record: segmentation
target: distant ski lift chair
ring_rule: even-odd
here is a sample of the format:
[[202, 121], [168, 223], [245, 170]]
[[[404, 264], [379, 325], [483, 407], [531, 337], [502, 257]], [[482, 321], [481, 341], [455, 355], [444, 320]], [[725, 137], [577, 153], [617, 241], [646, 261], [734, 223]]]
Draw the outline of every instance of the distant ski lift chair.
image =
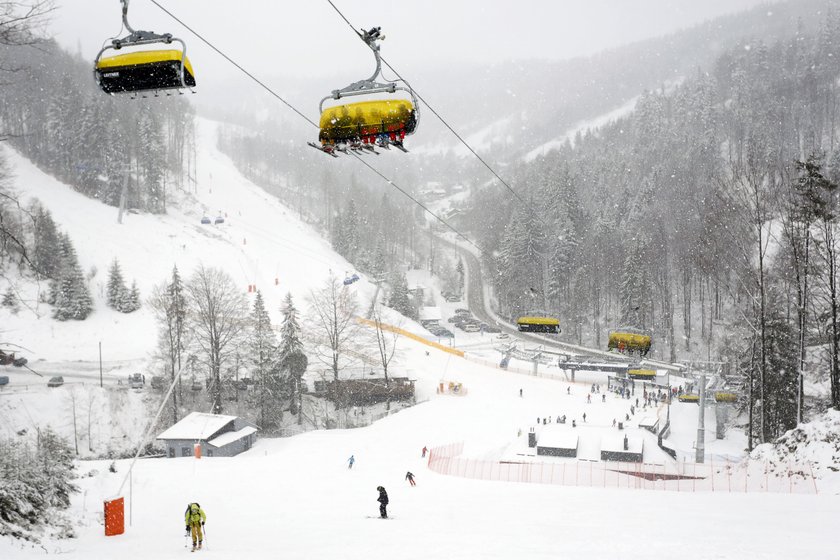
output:
[[[397, 86], [396, 82], [381, 83], [376, 81], [382, 72], [378, 41], [385, 40], [378, 26], [370, 30], [357, 33], [373, 52], [376, 62], [375, 73], [369, 78], [355, 82], [341, 89], [334, 90], [320, 101], [319, 108], [321, 113], [319, 139], [320, 145], [311, 142], [307, 144], [337, 158], [339, 152], [371, 153], [378, 154], [374, 147], [388, 149], [392, 146], [407, 153], [403, 143], [405, 136], [415, 133], [419, 119], [418, 101], [414, 92], [410, 87]], [[337, 100], [345, 97], [385, 93], [394, 94], [398, 89], [407, 92], [412, 99], [371, 100], [324, 108], [324, 102], [331, 98]]]
[[[153, 91], [156, 96], [160, 90], [179, 90], [195, 88], [196, 83], [192, 66], [186, 55], [186, 45], [183, 40], [174, 37], [168, 33], [162, 35], [147, 31], [135, 31], [128, 22], [127, 17], [129, 0], [120, 0], [122, 4], [122, 14], [123, 24], [130, 34], [122, 38], [114, 39], [100, 50], [95, 60], [94, 75], [96, 82], [105, 93], [112, 94], [128, 93], [134, 94]], [[110, 49], [117, 51], [125, 47], [133, 47], [157, 44], [171, 45], [173, 42], [180, 43], [181, 49], [166, 49], [138, 51], [102, 57]]]
[[220, 216], [219, 216], [215, 218], [214, 224], [216, 224], [216, 225], [224, 223], [225, 221], [224, 217]]
[[559, 320], [555, 318], [542, 316], [529, 315], [517, 318], [517, 327], [520, 332], [533, 332], [549, 334], [559, 334], [561, 331]]
[[210, 218], [206, 216], [205, 216], [201, 218], [201, 224], [206, 225], [211, 224], [212, 222]]
[[345, 278], [343, 282], [344, 285], [350, 285], [354, 283], [359, 280], [359, 275], [354, 273], [354, 274]]

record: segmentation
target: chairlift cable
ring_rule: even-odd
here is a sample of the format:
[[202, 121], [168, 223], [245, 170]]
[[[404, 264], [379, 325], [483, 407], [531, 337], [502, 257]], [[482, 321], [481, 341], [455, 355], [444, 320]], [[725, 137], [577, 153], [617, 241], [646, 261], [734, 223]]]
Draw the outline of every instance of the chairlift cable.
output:
[[199, 33], [184, 22], [163, 6], [156, 0], [149, 1], [156, 6], [189, 31], [205, 44], [268, 92], [313, 126], [317, 127], [318, 125], [304, 114], [243, 67], [206, 39]]
[[[320, 128], [317, 124], [260, 80], [231, 58], [187, 24], [164, 7], [156, 0], [149, 1], [181, 25], [248, 77], [306, 121], [315, 127]], [[354, 153], [355, 157], [373, 172], [380, 177], [410, 200], [467, 242], [480, 251], [480, 247], [468, 237], [432, 211], [409, 193], [403, 189], [366, 161]]]
[[481, 252], [480, 247], [470, 239], [455, 228], [442, 218], [437, 215], [427, 207], [412, 196], [363, 159], [362, 159], [360, 155], [353, 152], [349, 152], [358, 160], [376, 174], [392, 186], [411, 200], [429, 214], [450, 229], [460, 237], [469, 243]]

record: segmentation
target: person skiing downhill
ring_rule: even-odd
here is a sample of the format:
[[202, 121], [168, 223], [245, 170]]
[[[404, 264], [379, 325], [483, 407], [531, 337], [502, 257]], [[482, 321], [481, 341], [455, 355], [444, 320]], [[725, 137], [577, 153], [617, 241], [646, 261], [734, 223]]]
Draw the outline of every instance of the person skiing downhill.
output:
[[383, 486], [378, 486], [377, 489], [379, 492], [379, 496], [377, 500], [380, 504], [380, 515], [382, 519], [387, 518], [387, 506], [389, 502], [388, 496], [386, 491]]
[[408, 480], [411, 486], [416, 486], [416, 484], [414, 480], [414, 475], [409, 470], [406, 475], [405, 479]]
[[186, 532], [191, 535], [193, 547], [192, 550], [201, 549], [203, 541], [203, 534], [202, 529], [205, 523], [206, 519], [205, 513], [198, 503], [192, 503], [187, 506], [185, 513]]
[[355, 459], [353, 455], [352, 454], [348, 460], [348, 469], [352, 469], [354, 462], [355, 464]]

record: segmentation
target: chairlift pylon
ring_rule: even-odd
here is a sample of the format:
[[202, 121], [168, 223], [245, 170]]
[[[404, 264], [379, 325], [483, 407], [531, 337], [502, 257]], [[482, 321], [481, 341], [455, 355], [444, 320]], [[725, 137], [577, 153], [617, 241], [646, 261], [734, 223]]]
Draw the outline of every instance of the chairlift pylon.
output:
[[[169, 33], [157, 34], [151, 31], [134, 30], [128, 22], [128, 14], [129, 0], [121, 0], [123, 25], [130, 34], [121, 38], [114, 38], [98, 52], [94, 66], [94, 75], [96, 82], [105, 93], [112, 94], [128, 93], [136, 95], [152, 91], [156, 97], [159, 91], [170, 90], [192, 90], [196, 83], [192, 66], [186, 54], [186, 46], [185, 42]], [[119, 51], [125, 47], [135, 47], [158, 44], [171, 45], [179, 42], [181, 49], [171, 48], [152, 50], [142, 50], [103, 56], [109, 50]]]
[[[419, 119], [419, 105], [416, 95], [410, 87], [402, 86], [381, 76], [381, 61], [378, 42], [385, 39], [380, 27], [375, 27], [367, 31], [363, 30], [358, 34], [373, 52], [376, 63], [375, 71], [371, 77], [353, 83], [343, 88], [332, 91], [331, 95], [324, 97], [319, 104], [320, 118], [319, 145], [312, 142], [307, 144], [336, 158], [340, 153], [367, 153], [380, 154], [375, 148], [388, 149], [392, 146], [407, 153], [403, 143], [405, 136], [415, 133]], [[411, 99], [368, 100], [325, 108], [324, 103], [330, 99], [338, 100], [346, 97], [384, 93], [393, 94], [398, 90], [407, 92]], [[378, 77], [385, 82], [377, 82]]]

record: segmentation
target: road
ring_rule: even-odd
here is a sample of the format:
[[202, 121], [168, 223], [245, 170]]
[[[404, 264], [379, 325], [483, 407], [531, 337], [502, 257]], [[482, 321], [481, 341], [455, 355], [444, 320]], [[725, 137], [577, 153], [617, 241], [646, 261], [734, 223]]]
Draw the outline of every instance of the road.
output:
[[[637, 361], [632, 358], [601, 350], [564, 342], [546, 336], [542, 336], [530, 333], [521, 333], [515, 326], [502, 320], [498, 320], [488, 309], [489, 305], [485, 300], [481, 267], [479, 260], [472, 252], [438, 235], [437, 239], [440, 244], [458, 253], [466, 266], [466, 285], [467, 305], [474, 316], [487, 324], [495, 324], [503, 331], [523, 341], [540, 344], [547, 348], [564, 354], [580, 356], [590, 356], [615, 362], [631, 363]], [[642, 360], [641, 365], [661, 369], [666, 369], [674, 371], [682, 371], [682, 366], [654, 360]]]

